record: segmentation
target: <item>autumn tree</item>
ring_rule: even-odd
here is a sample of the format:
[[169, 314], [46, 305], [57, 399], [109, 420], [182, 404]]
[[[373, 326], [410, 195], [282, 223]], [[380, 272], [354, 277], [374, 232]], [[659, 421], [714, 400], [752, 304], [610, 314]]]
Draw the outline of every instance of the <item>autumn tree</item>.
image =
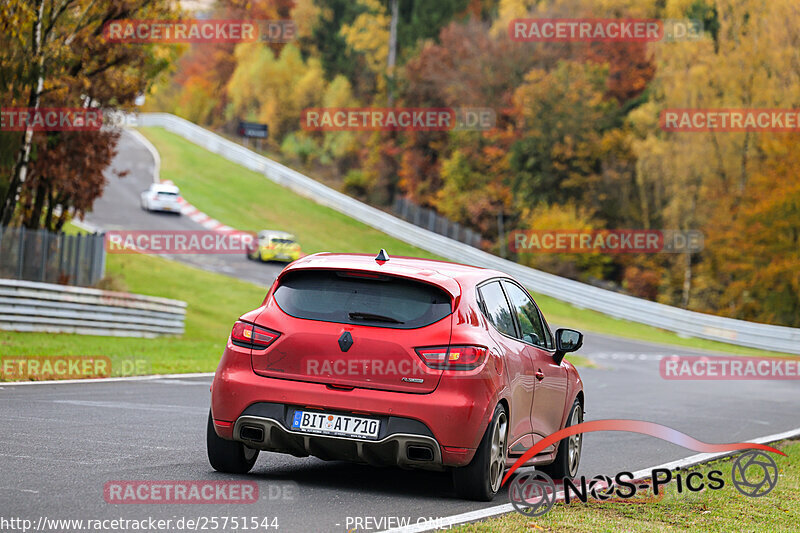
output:
[[589, 188], [593, 188], [601, 181], [602, 161], [605, 154], [604, 135], [613, 127], [616, 105], [605, 98], [606, 67], [588, 63], [570, 62], [564, 61], [552, 72], [536, 69], [530, 71], [513, 97], [518, 114], [521, 138], [512, 148], [511, 168], [514, 173], [513, 187], [519, 200], [528, 205], [544, 202], [553, 203], [567, 199], [595, 201], [583, 194]]
[[[188, 44], [173, 44], [173, 48], [182, 54], [170, 76], [162, 79], [152, 88], [150, 97], [145, 105], [145, 110], [157, 110], [166, 109], [195, 123], [217, 127], [226, 127], [230, 131], [235, 130], [237, 119], [226, 113], [230, 102], [227, 85], [237, 65], [234, 53], [236, 42], [201, 42]], [[249, 20], [257, 23], [261, 21], [294, 20], [295, 1], [289, 0], [220, 0], [215, 2], [208, 16], [220, 20]], [[263, 42], [263, 46], [270, 48], [274, 53], [279, 54], [285, 44], [281, 42]], [[305, 0], [306, 5], [313, 0]]]
[[721, 226], [722, 231], [715, 232], [715, 274], [725, 282], [719, 303], [719, 309], [730, 315], [747, 320], [798, 327], [800, 323], [800, 177], [797, 171], [800, 166], [800, 156], [797, 152], [798, 135], [785, 133], [769, 138], [771, 157], [763, 167], [749, 178], [749, 194], [742, 199], [736, 218]]
[[[30, 229], [44, 228], [53, 231], [60, 231], [70, 217], [82, 218], [92, 207], [95, 199], [101, 196], [106, 184], [104, 173], [116, 154], [116, 146], [121, 131], [114, 129], [106, 129], [101, 131], [45, 133], [35, 133], [34, 138], [34, 157], [31, 163], [31, 171], [21, 193], [20, 210], [22, 225]], [[121, 177], [125, 175], [126, 171], [116, 174]]]
[[[171, 57], [158, 46], [107, 42], [103, 36], [104, 24], [115, 20], [135, 18], [144, 19], [168, 19], [176, 16], [171, 3], [165, 0], [123, 1], [111, 3], [99, 3], [88, 0], [36, 0], [32, 2], [11, 0], [0, 6], [0, 27], [4, 29], [0, 41], [0, 70], [3, 106], [22, 106], [35, 111], [45, 104], [54, 107], [123, 107], [131, 104], [138, 94], [142, 93], [154, 77], [168, 65]], [[15, 139], [16, 153], [11, 168], [6, 170], [8, 178], [4, 197], [0, 203], [0, 225], [9, 225], [19, 200], [19, 194], [30, 172], [34, 131], [31, 125]]]

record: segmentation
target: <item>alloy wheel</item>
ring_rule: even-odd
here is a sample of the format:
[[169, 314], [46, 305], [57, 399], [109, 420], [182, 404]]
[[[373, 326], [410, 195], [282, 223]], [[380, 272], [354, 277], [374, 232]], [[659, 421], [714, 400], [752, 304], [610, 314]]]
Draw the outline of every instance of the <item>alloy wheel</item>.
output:
[[494, 431], [492, 436], [489, 469], [491, 488], [493, 492], [498, 492], [505, 467], [506, 457], [506, 440], [507, 420], [505, 412], [501, 412], [494, 427]]
[[[570, 477], [574, 477], [577, 473], [582, 449], [582, 434], [577, 434], [569, 437], [568, 446], [568, 464]], [[569, 426], [574, 426], [583, 422], [583, 415], [581, 405], [576, 405], [571, 418]]]

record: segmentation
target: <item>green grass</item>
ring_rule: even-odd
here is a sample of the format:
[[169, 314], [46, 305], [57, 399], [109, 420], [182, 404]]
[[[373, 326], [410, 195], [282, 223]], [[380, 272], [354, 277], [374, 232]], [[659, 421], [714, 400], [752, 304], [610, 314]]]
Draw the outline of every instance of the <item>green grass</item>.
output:
[[[678, 493], [674, 477], [662, 499], [651, 493], [626, 500], [617, 497], [612, 501], [599, 501], [591, 499], [585, 504], [574, 500], [568, 505], [560, 503], [541, 517], [529, 518], [515, 512], [495, 518], [454, 528], [452, 533], [513, 532], [530, 532], [534, 531], [574, 533], [593, 532], [644, 532], [664, 531], [745, 532], [796, 531], [800, 528], [800, 462], [796, 459], [800, 452], [800, 441], [795, 440], [773, 445], [788, 455], [770, 454], [779, 466], [778, 483], [770, 493], [761, 497], [753, 498], [742, 495], [732, 486], [730, 472], [733, 460], [728, 458], [691, 469], [705, 473], [713, 469], [722, 471], [725, 486], [720, 489]], [[748, 479], [756, 480], [760, 478], [760, 472], [747, 470]], [[683, 471], [684, 480], [688, 471]]]
[[162, 337], [154, 339], [107, 337], [67, 334], [27, 333], [0, 331], [0, 357], [19, 356], [93, 355], [111, 357], [113, 375], [120, 375], [123, 369], [129, 371], [131, 363], [138, 364], [139, 371], [127, 372], [131, 374], [206, 372], [215, 371], [233, 322], [243, 313], [259, 306], [266, 293], [266, 288], [218, 274], [208, 272], [156, 257], [136, 254], [108, 254], [107, 259], [107, 273], [119, 286], [131, 292], [183, 300], [188, 304], [185, 325], [185, 334], [181, 337]]
[[324, 251], [337, 252], [376, 253], [383, 247], [392, 255], [437, 258], [434, 254], [404, 243], [332, 209], [316, 203], [270, 181], [261, 174], [247, 169], [209, 152], [182, 138], [159, 128], [141, 128], [142, 132], [157, 148], [161, 156], [161, 179], [172, 180], [181, 190], [181, 194], [197, 208], [226, 224], [243, 231], [258, 231], [264, 229], [288, 231], [296, 236], [306, 254]]

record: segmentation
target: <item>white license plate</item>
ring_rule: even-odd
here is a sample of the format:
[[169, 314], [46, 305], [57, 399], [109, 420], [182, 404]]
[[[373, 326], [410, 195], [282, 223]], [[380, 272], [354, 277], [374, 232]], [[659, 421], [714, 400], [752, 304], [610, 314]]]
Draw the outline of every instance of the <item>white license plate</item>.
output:
[[370, 439], [377, 439], [380, 427], [380, 421], [372, 419], [346, 415], [339, 415], [319, 412], [295, 411], [292, 422], [292, 429], [303, 432], [330, 435]]

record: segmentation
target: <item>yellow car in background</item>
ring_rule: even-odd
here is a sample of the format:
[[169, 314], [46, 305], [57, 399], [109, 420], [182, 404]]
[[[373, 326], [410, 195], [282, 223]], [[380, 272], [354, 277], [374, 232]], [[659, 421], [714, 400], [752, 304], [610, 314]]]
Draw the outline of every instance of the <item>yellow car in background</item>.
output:
[[278, 261], [289, 262], [297, 260], [301, 255], [301, 248], [294, 235], [281, 231], [265, 230], [258, 233], [257, 238], [252, 247], [248, 248], [247, 253], [248, 258], [253, 260], [268, 261]]

